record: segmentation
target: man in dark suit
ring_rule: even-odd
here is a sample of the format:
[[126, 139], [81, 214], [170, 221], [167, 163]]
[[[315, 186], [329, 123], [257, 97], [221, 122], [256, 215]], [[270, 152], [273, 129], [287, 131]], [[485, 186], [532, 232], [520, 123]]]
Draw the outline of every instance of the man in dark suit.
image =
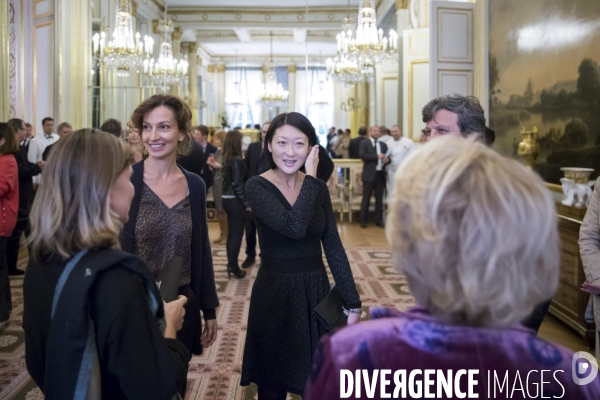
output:
[[349, 158], [352, 159], [359, 159], [360, 157], [359, 151], [360, 149], [360, 143], [366, 139], [366, 135], [367, 131], [365, 127], [360, 127], [358, 133], [359, 136], [350, 140], [349, 147]]
[[372, 126], [369, 131], [370, 139], [361, 141], [359, 151], [359, 155], [363, 162], [362, 180], [363, 184], [363, 195], [360, 214], [360, 224], [361, 228], [366, 228], [367, 215], [371, 197], [373, 191], [375, 191], [375, 217], [376, 225], [382, 228], [384, 227], [383, 216], [383, 199], [385, 184], [385, 170], [384, 166], [390, 161], [386, 156], [387, 148], [386, 144], [378, 140], [380, 135], [379, 126]]
[[194, 140], [192, 143], [192, 148], [191, 153], [185, 156], [181, 156], [177, 159], [177, 163], [186, 170], [201, 176], [202, 171], [206, 168], [206, 158], [202, 147], [199, 143]]
[[[264, 148], [263, 143], [270, 125], [270, 122], [264, 122], [261, 131], [261, 140], [250, 144], [246, 152], [244, 160], [248, 173], [247, 177], [248, 179], [254, 176], [259, 175], [268, 170], [269, 168], [263, 153]], [[246, 237], [246, 251], [247, 257], [240, 267], [247, 268], [255, 264], [256, 254], [256, 225], [252, 214], [249, 212], [246, 219], [245, 229]]]
[[204, 180], [206, 187], [207, 192], [213, 184], [213, 172], [210, 168], [206, 166], [206, 162], [208, 158], [216, 153], [217, 148], [208, 142], [208, 137], [209, 131], [207, 126], [200, 125], [195, 127], [193, 133], [194, 140], [202, 147], [203, 153], [203, 167], [200, 173], [200, 177]]

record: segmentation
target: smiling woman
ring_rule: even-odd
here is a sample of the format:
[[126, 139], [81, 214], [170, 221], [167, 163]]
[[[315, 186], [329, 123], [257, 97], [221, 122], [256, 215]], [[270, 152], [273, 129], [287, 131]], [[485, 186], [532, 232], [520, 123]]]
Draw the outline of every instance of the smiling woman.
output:
[[[302, 394], [318, 339], [327, 331], [311, 311], [327, 295], [330, 287], [322, 257], [323, 248], [336, 284], [350, 313], [348, 323], [359, 322], [361, 304], [346, 255], [338, 233], [327, 186], [316, 177], [319, 157], [316, 133], [311, 123], [303, 114], [287, 112], [276, 117], [271, 123], [265, 139], [264, 155], [270, 168], [267, 172], [249, 179], [246, 185], [247, 196], [258, 230], [261, 254], [261, 266], [252, 290], [242, 371], [241, 386], [257, 383], [259, 400], [284, 400], [287, 392]], [[299, 171], [304, 166], [307, 174]]]
[[[132, 178], [135, 194], [122, 237], [122, 248], [137, 255], [147, 263], [156, 280], [172, 258], [179, 257], [184, 261], [179, 284], [179, 295], [185, 295], [189, 300], [186, 306], [186, 317], [182, 328], [177, 336], [193, 354], [202, 354], [202, 348], [210, 347], [215, 342], [217, 329], [215, 310], [219, 303], [216, 293], [206, 217], [206, 186], [200, 177], [181, 168], [176, 163], [177, 154], [187, 155], [190, 151], [192, 142], [190, 109], [182, 100], [174, 96], [161, 94], [150, 97], [139, 105], [133, 114], [129, 125], [141, 132], [143, 144], [148, 154], [148, 158], [134, 165]], [[200, 309], [207, 324], [201, 334]]]

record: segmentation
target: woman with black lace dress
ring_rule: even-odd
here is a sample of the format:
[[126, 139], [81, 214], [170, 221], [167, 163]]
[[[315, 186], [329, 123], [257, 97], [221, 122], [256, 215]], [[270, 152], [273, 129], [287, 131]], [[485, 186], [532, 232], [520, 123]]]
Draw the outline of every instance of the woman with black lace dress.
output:
[[[321, 336], [326, 333], [325, 327], [319, 323], [312, 310], [326, 295], [330, 288], [321, 250], [322, 245], [333, 277], [344, 299], [346, 308], [350, 309], [348, 324], [357, 323], [360, 317], [361, 303], [346, 254], [339, 237], [327, 185], [316, 178], [318, 159], [317, 136], [309, 120], [300, 113], [285, 113], [276, 117], [272, 122], [266, 136], [264, 154], [271, 169], [259, 176], [251, 178], [246, 185], [247, 199], [255, 218], [259, 237], [262, 262], [252, 291], [242, 372], [241, 385], [258, 384], [258, 400], [285, 400], [287, 392], [302, 394], [311, 367], [312, 355]], [[304, 165], [306, 174], [299, 171]]]

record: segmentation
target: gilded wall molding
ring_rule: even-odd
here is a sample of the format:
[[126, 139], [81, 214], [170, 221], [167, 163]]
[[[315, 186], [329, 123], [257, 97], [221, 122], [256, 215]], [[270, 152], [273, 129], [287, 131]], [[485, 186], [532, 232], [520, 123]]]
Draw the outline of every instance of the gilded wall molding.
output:
[[218, 73], [225, 73], [226, 67], [226, 65], [224, 64], [218, 64], [216, 68]]
[[132, 14], [133, 17], [136, 17], [137, 15], [137, 11], [138, 5], [136, 1], [135, 0], [131, 0]]
[[9, 39], [9, 31], [8, 4], [9, 0], [0, 0], [0, 120], [5, 121], [10, 119], [10, 75], [9, 73], [10, 67], [9, 56], [10, 58]]
[[269, 73], [270, 69], [270, 67], [265, 65], [263, 65], [262, 68], [262, 72], [265, 74]]
[[411, 0], [396, 0], [396, 10], [407, 9], [408, 9], [410, 1]]
[[172, 40], [181, 40], [181, 37], [183, 33], [181, 27], [175, 27], [171, 35], [172, 36]]
[[297, 71], [297, 66], [295, 65], [290, 65], [287, 67], [288, 73], [296, 73]]
[[215, 65], [211, 64], [210, 63], [207, 67], [207, 72], [210, 73], [214, 73], [215, 71]]

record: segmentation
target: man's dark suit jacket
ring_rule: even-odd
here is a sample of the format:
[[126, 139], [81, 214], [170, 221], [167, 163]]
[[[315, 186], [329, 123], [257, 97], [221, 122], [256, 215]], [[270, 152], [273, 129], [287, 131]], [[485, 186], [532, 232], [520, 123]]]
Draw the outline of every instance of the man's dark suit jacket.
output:
[[364, 136], [358, 136], [358, 137], [351, 139], [349, 145], [349, 158], [352, 159], [359, 159], [360, 157], [359, 150], [360, 152], [360, 146], [361, 142], [365, 140], [367, 138]]
[[209, 154], [215, 154], [218, 150], [215, 146], [208, 142], [204, 154], [204, 162], [205, 166], [203, 172], [200, 176], [204, 180], [206, 184], [207, 190], [213, 185], [214, 181], [214, 173], [206, 164], [207, 159]]
[[[378, 159], [376, 149], [372, 143], [370, 139], [368, 140], [363, 140], [360, 144], [360, 148], [359, 153], [360, 157], [363, 161], [362, 182], [374, 182], [376, 173], [376, 168], [378, 163]], [[379, 140], [381, 154], [382, 153], [385, 154], [387, 150], [387, 145]], [[385, 173], [385, 169], [383, 167], [381, 171]]]
[[250, 144], [246, 152], [244, 160], [248, 173], [247, 179], [248, 179], [254, 176], [259, 175], [259, 163], [261, 155], [262, 141], [258, 141]]
[[186, 156], [182, 156], [178, 158], [177, 163], [186, 170], [195, 174], [201, 177], [202, 168], [206, 166], [206, 159], [201, 145], [194, 140], [192, 150], [190, 154]]

